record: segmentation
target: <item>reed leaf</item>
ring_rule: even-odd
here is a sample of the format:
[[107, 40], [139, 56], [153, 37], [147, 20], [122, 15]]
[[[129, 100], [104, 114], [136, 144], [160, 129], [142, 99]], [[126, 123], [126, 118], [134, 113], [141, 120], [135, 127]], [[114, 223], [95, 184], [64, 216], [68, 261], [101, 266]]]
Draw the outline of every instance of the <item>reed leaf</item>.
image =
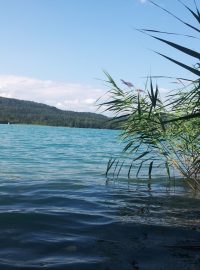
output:
[[149, 0], [149, 2], [150, 2], [154, 5], [167, 13], [176, 19], [181, 22], [185, 25], [194, 30], [200, 33], [200, 29], [199, 29], [192, 25], [186, 22], [171, 12], [157, 4], [153, 1]]
[[110, 158], [107, 164], [106, 173], [106, 178], [108, 174], [108, 173], [116, 160], [116, 158], [112, 159], [114, 158]]
[[142, 154], [135, 158], [134, 158], [133, 162], [134, 161], [138, 160], [150, 153], [150, 151], [146, 151], [142, 153]]
[[118, 178], [120, 173], [124, 165], [124, 160], [121, 164], [117, 174], [117, 180]]
[[151, 180], [151, 175], [153, 166], [153, 162], [155, 161], [151, 161], [149, 167], [148, 175]]
[[[200, 127], [200, 52], [171, 41], [167, 39], [158, 37], [152, 34], [180, 35], [178, 33], [148, 29], [137, 30], [181, 52], [198, 60], [195, 67], [188, 65], [159, 52], [154, 52], [159, 55], [190, 72], [198, 78], [192, 79], [178, 77], [160, 76], [148, 76], [145, 85], [145, 92], [141, 91], [135, 92], [133, 84], [127, 82], [122, 80], [130, 88], [124, 92], [106, 71], [107, 81], [111, 87], [109, 94], [109, 100], [100, 104], [105, 107], [114, 114], [113, 121], [119, 121], [122, 130], [121, 139], [126, 144], [123, 150], [131, 159], [131, 164], [127, 167], [129, 180], [133, 166], [137, 169], [135, 175], [137, 179], [142, 169], [146, 168], [149, 181], [149, 188], [154, 169], [157, 161], [162, 165], [165, 172], [169, 179], [171, 178], [170, 172], [172, 168], [185, 178], [185, 181], [192, 190], [200, 190], [200, 163], [199, 159], [200, 153], [199, 133]], [[182, 86], [175, 93], [173, 92], [168, 95], [167, 100], [163, 101], [159, 94], [159, 89], [158, 84], [154, 89], [153, 82], [153, 78], [173, 78]], [[110, 159], [107, 166], [106, 177], [113, 166], [114, 167], [113, 178], [116, 172], [118, 177], [124, 165], [124, 161], [120, 164], [118, 159]], [[150, 0], [150, 2], [196, 32], [200, 32], [198, 28], [188, 23], [169, 11]], [[196, 11], [193, 10], [179, 0], [196, 21], [200, 22], [200, 13], [195, 1]], [[198, 38], [192, 35], [181, 35], [190, 38]]]
[[157, 30], [151, 29], [147, 29], [144, 28], [140, 29], [136, 29], [137, 31], [145, 33], [143, 32], [148, 32], [146, 33], [151, 32], [149, 33], [163, 34], [170, 35], [181, 36], [194, 39], [199, 39], [198, 37], [190, 35], [177, 33], [164, 31]]
[[168, 179], [171, 179], [170, 170], [170, 168], [168, 162], [166, 160], [165, 165], [166, 169], [168, 177], [170, 178]]
[[136, 178], [137, 178], [141, 169], [144, 162], [143, 160], [142, 162], [141, 162], [136, 174]]
[[149, 36], [153, 37], [153, 38], [158, 40], [169, 45], [170, 46], [188, 55], [198, 59], [199, 61], [200, 57], [200, 53], [197, 52], [188, 48], [175, 43], [161, 38], [155, 37], [157, 36], [150, 35]]
[[130, 179], [130, 175], [133, 164], [134, 160], [129, 167], [128, 174], [128, 179]]
[[197, 14], [191, 9], [182, 2], [183, 1], [177, 0], [193, 15], [193, 16], [198, 22], [199, 24], [200, 22], [200, 14], [198, 10], [197, 5], [196, 6]]
[[165, 55], [155, 51], [155, 53], [156, 53], [167, 59], [176, 64], [189, 71], [198, 76], [200, 76], [200, 71], [187, 65], [175, 60], [175, 59], [169, 57]]

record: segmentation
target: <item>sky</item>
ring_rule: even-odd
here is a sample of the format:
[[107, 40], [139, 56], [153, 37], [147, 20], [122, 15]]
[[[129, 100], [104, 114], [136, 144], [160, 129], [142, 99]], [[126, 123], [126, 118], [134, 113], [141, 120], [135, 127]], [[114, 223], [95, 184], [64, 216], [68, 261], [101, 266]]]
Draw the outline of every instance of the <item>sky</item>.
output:
[[[194, 60], [179, 53], [165, 45], [135, 30], [137, 28], [148, 28], [187, 34], [195, 34], [182, 24], [150, 3], [146, 0], [0, 0], [0, 96], [15, 98], [40, 102], [66, 110], [98, 112], [95, 101], [109, 90], [103, 70], [108, 71], [118, 83], [122, 79], [132, 82], [137, 88], [143, 88], [145, 83], [145, 75], [160, 75], [188, 77], [189, 73], [155, 54], [152, 50], [164, 53], [188, 64], [192, 64]], [[194, 20], [177, 0], [155, 0], [155, 2], [181, 17], [188, 22], [194, 24]], [[198, 48], [199, 42], [187, 38], [169, 37], [172, 41], [177, 41], [194, 49]], [[165, 92], [174, 87], [172, 83], [160, 80], [159, 83], [161, 91]], [[193, 0], [184, 0], [190, 7], [194, 7]]]

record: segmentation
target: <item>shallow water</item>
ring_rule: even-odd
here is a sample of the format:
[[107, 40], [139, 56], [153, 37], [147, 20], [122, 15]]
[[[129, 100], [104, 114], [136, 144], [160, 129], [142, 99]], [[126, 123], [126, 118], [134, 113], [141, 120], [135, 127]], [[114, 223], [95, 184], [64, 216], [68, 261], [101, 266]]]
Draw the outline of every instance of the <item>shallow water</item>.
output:
[[165, 181], [160, 179], [155, 180], [153, 189], [149, 191], [146, 180], [126, 182], [123, 173], [118, 180], [106, 182], [104, 174], [109, 156], [119, 153], [122, 147], [116, 142], [119, 131], [105, 130], [62, 128], [19, 125], [0, 125], [0, 254], [0, 269], [125, 269], [199, 269], [200, 261], [199, 251], [200, 227], [200, 201], [198, 196], [190, 193], [181, 183], [175, 190], [172, 184], [170, 189]]

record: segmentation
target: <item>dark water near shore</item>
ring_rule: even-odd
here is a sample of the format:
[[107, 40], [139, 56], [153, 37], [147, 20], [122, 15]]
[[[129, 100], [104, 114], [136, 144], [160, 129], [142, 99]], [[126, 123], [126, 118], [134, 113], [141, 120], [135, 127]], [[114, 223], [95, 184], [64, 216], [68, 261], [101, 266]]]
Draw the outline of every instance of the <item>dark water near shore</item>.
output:
[[104, 173], [108, 159], [112, 153], [116, 154], [121, 150], [121, 146], [117, 144], [118, 131], [104, 130], [81, 129], [11, 125], [0, 125], [0, 269], [106, 269], [200, 269], [200, 200], [198, 196], [190, 193], [180, 184], [175, 192], [173, 187], [166, 190], [161, 179], [155, 180], [155, 189], [148, 191], [146, 181], [141, 181], [142, 188], [138, 190], [138, 184], [133, 181], [128, 185], [122, 175], [119, 180], [106, 182]]

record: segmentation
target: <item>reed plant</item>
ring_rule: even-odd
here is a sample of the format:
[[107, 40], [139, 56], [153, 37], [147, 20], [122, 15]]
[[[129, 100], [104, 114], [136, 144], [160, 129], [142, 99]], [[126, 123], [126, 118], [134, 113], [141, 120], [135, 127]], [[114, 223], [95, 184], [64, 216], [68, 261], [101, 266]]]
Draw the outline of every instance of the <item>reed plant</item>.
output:
[[[188, 55], [196, 61], [194, 65], [190, 66], [162, 53], [156, 52], [165, 58], [194, 75], [194, 79], [182, 78], [176, 78], [181, 85], [175, 92], [171, 92], [166, 98], [162, 99], [158, 85], [153, 85], [153, 77], [147, 78], [145, 89], [137, 89], [132, 83], [121, 80], [121, 84], [118, 83], [105, 71], [106, 81], [109, 85], [108, 99], [102, 102], [99, 106], [103, 106], [114, 115], [112, 120], [122, 130], [121, 139], [125, 144], [123, 151], [132, 159], [127, 172], [129, 178], [134, 164], [137, 163], [138, 168], [135, 176], [138, 177], [140, 172], [144, 165], [148, 165], [147, 175], [150, 180], [152, 176], [155, 160], [159, 159], [164, 168], [168, 177], [171, 178], [171, 168], [174, 168], [185, 180], [191, 189], [200, 191], [200, 53], [187, 47], [163, 38], [158, 37], [160, 34], [173, 35], [179, 35], [175, 33], [149, 29], [137, 29], [141, 32], [168, 45], [178, 51]], [[198, 39], [199, 28], [186, 22], [171, 12], [163, 8], [151, 0], [151, 3], [182, 23], [197, 34], [186, 37]], [[118, 177], [121, 170], [124, 165], [124, 161], [120, 163], [118, 158], [111, 158], [108, 163], [106, 176], [112, 168]], [[182, 1], [176, 0], [187, 9], [195, 20], [200, 24], [200, 12], [194, 0], [195, 8], [193, 9], [187, 6]]]

